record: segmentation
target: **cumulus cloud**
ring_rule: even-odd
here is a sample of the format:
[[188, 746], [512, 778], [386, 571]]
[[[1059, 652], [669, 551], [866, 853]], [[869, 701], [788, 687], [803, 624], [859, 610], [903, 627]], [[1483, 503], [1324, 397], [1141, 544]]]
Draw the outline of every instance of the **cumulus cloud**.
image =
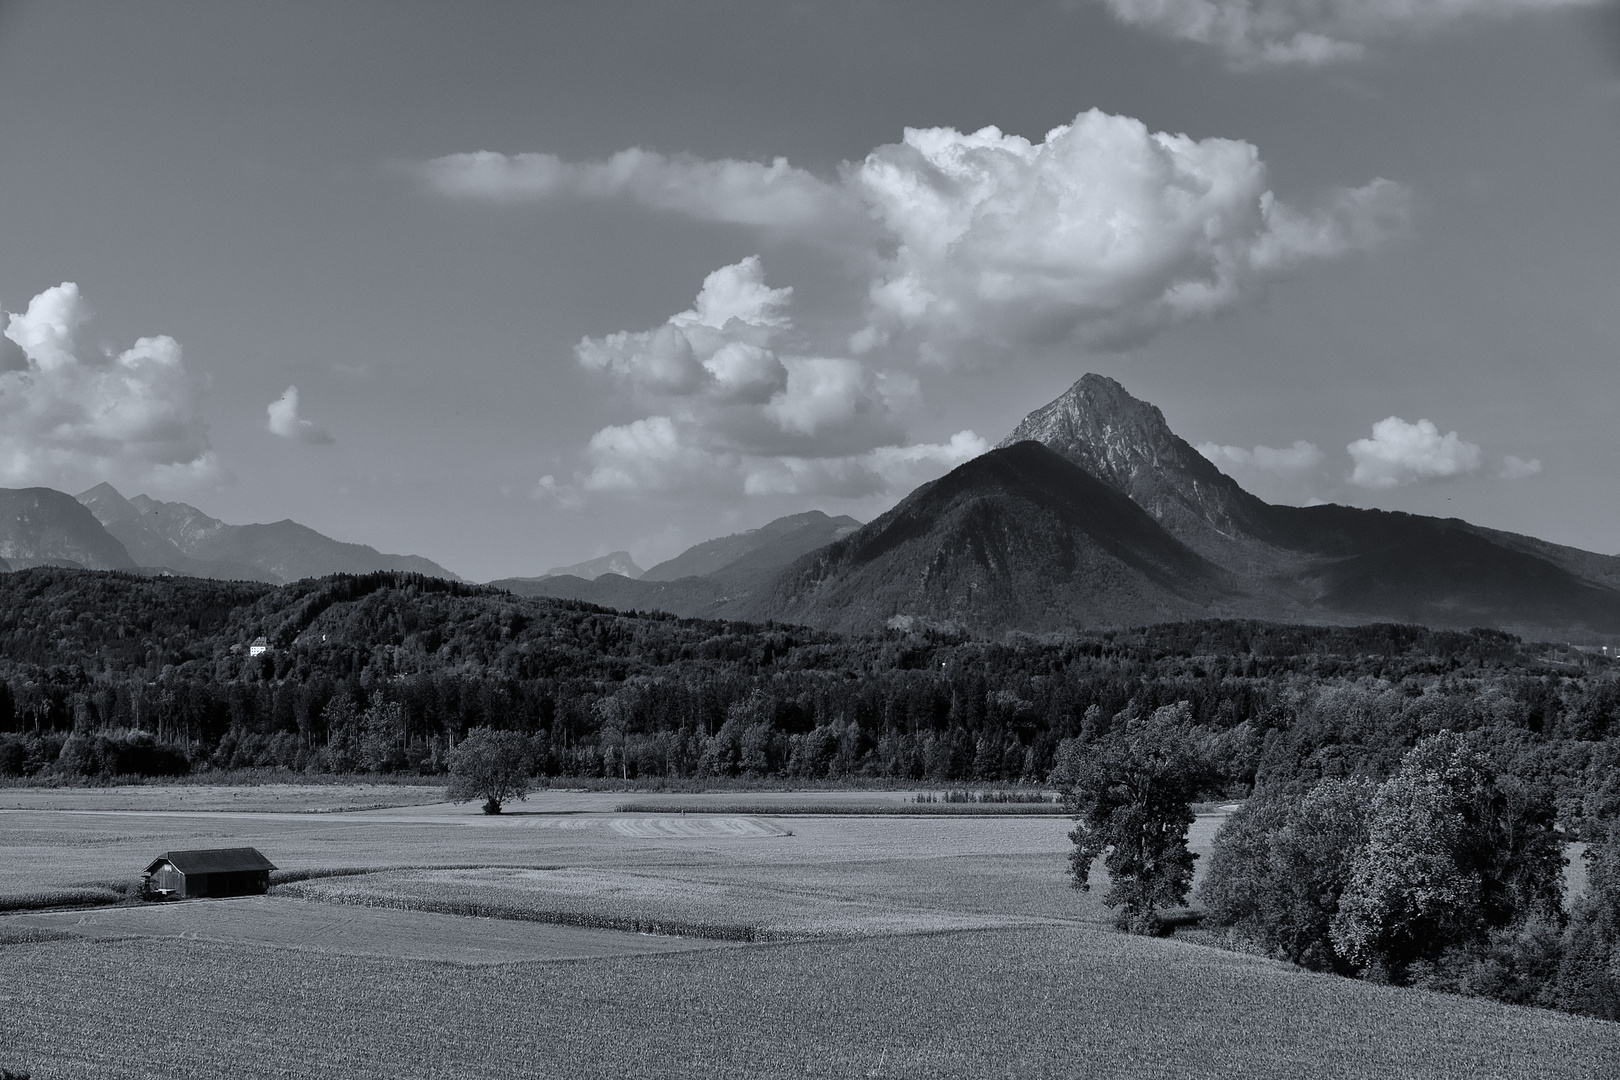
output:
[[[708, 485], [753, 492], [876, 492], [948, 467], [979, 442], [971, 431], [942, 444], [913, 442], [905, 426], [930, 365], [1008, 362], [1029, 351], [1066, 345], [1129, 347], [1168, 325], [1228, 309], [1303, 265], [1374, 248], [1408, 228], [1410, 193], [1398, 183], [1380, 178], [1293, 204], [1273, 194], [1259, 150], [1246, 141], [1154, 132], [1138, 120], [1092, 110], [1032, 141], [997, 129], [915, 128], [823, 178], [779, 158], [766, 163], [627, 150], [600, 161], [570, 162], [550, 154], [455, 153], [414, 167], [430, 189], [451, 198], [511, 204], [610, 199], [832, 248], [862, 299], [805, 330], [793, 322], [791, 286], [767, 284], [757, 255], [712, 272], [691, 306], [654, 327], [587, 336], [574, 349], [578, 363], [610, 380], [638, 409], [638, 419], [601, 428], [585, 450], [586, 465], [573, 482], [588, 491], [673, 491]], [[1301, 452], [1298, 447], [1255, 456], [1258, 468], [1286, 472]]]
[[[1325, 192], [1309, 206], [1294, 206], [1274, 196], [1258, 148], [1245, 141], [1152, 132], [1138, 120], [1091, 110], [1033, 142], [990, 126], [967, 134], [951, 128], [906, 129], [901, 142], [878, 147], [825, 180], [776, 158], [771, 164], [675, 157], [632, 148], [601, 162], [570, 163], [548, 154], [455, 153], [417, 166], [432, 189], [449, 196], [497, 201], [621, 198], [700, 220], [745, 225], [841, 249], [868, 287], [869, 311], [853, 314], [843, 339], [857, 356], [900, 344], [941, 360], [994, 347], [1073, 340], [1113, 346], [1133, 342], [1168, 324], [1222, 310], [1302, 264], [1372, 248], [1407, 228], [1410, 194], [1403, 185], [1384, 179]], [[672, 387], [692, 387], [702, 380], [676, 337], [665, 332], [659, 339], [607, 341], [609, 350], [633, 350]], [[694, 323], [719, 327], [714, 315], [694, 309]]]
[[201, 417], [201, 385], [184, 367], [180, 345], [169, 335], [142, 337], [123, 350], [90, 349], [82, 340], [91, 315], [76, 283], [66, 282], [36, 295], [21, 314], [9, 314], [4, 336], [11, 347], [0, 358], [0, 479], [9, 484], [42, 484], [69, 488], [114, 478], [161, 487], [177, 487], [218, 478], [221, 473]]
[[1289, 65], [1318, 66], [1362, 57], [1372, 42], [1433, 31], [1473, 18], [1502, 17], [1573, 7], [1594, 6], [1604, 0], [1102, 0], [1120, 21], [1176, 39], [1190, 41], [1220, 49], [1234, 66], [1242, 68]]
[[1262, 445], [1249, 449], [1236, 446], [1219, 445], [1212, 442], [1201, 444], [1196, 448], [1202, 455], [1221, 468], [1254, 469], [1280, 477], [1293, 477], [1307, 473], [1318, 466], [1324, 459], [1323, 451], [1306, 440], [1298, 440], [1289, 447], [1275, 448]]
[[1319, 211], [1291, 208], [1272, 195], [1257, 147], [1244, 141], [1153, 133], [1139, 120], [1092, 111], [1050, 131], [1038, 144], [991, 127], [967, 134], [949, 128], [907, 129], [903, 141], [874, 151], [848, 175], [898, 244], [870, 290], [877, 321], [923, 331], [933, 339], [974, 339], [1007, 344], [1072, 339], [1108, 344], [1135, 340], [1165, 325], [1231, 307], [1265, 280], [1306, 262], [1371, 247], [1405, 228], [1409, 196], [1404, 186], [1385, 180], [1330, 193]]
[[768, 286], [760, 259], [752, 256], [708, 274], [692, 306], [653, 329], [584, 338], [575, 349], [581, 366], [611, 377], [653, 412], [639, 419], [602, 428], [591, 438], [578, 488], [596, 492], [726, 492], [749, 495], [810, 494], [862, 497], [892, 490], [939, 473], [985, 450], [987, 444], [972, 432], [961, 432], [942, 445], [908, 442], [900, 415], [917, 391], [917, 382], [901, 373], [880, 371], [850, 357], [800, 354], [791, 347], [796, 332], [789, 312], [791, 289]]
[[267, 429], [279, 437], [312, 445], [329, 444], [333, 442], [332, 436], [313, 422], [299, 415], [299, 392], [293, 384], [287, 388], [280, 397], [267, 406]]
[[1525, 459], [1509, 454], [1504, 457], [1503, 465], [1498, 474], [1499, 478], [1512, 480], [1523, 479], [1541, 474], [1543, 470], [1541, 461], [1535, 458]]
[[1355, 440], [1346, 447], [1355, 464], [1349, 482], [1375, 490], [1384, 490], [1410, 483], [1455, 477], [1478, 469], [1481, 462], [1480, 446], [1462, 440], [1455, 431], [1441, 435], [1436, 425], [1426, 418], [1414, 423], [1392, 416], [1373, 424], [1373, 437]]

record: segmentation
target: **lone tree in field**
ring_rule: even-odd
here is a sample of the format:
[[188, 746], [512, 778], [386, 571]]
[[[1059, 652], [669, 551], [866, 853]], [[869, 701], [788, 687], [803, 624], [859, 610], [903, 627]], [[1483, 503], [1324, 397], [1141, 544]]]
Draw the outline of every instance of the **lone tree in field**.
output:
[[1088, 892], [1090, 867], [1102, 855], [1112, 883], [1104, 901], [1120, 911], [1119, 924], [1134, 933], [1157, 933], [1163, 930], [1159, 910], [1184, 904], [1192, 878], [1194, 857], [1187, 847], [1187, 831], [1195, 817], [1189, 805], [1211, 781], [1211, 771], [1200, 756], [1192, 738], [1189, 707], [1186, 702], [1159, 708], [1149, 717], [1117, 723], [1099, 743], [1082, 748], [1063, 764], [1059, 780], [1064, 788], [1064, 806], [1078, 824], [1069, 835], [1076, 846], [1069, 859], [1073, 887]]
[[531, 754], [527, 739], [515, 732], [478, 728], [470, 732], [451, 752], [448, 759], [450, 778], [445, 794], [453, 802], [466, 802], [476, 798], [484, 798], [483, 812], [487, 814], [500, 814], [503, 804], [514, 797], [522, 801], [530, 787]]

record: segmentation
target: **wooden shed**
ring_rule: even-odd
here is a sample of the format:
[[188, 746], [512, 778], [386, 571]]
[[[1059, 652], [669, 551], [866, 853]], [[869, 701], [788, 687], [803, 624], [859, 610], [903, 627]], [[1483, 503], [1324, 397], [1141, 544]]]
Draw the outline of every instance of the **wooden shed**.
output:
[[277, 868], [255, 848], [243, 847], [169, 852], [150, 863], [143, 875], [149, 893], [170, 898], [225, 897], [261, 894], [267, 892], [270, 872]]

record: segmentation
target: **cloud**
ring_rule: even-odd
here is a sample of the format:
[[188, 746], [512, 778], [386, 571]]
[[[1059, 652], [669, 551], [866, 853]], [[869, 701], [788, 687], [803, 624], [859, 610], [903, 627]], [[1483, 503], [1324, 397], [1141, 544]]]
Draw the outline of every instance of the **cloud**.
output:
[[902, 143], [877, 148], [848, 177], [898, 244], [870, 288], [877, 322], [920, 331], [935, 343], [972, 340], [1009, 345], [1074, 340], [1106, 345], [1133, 342], [1164, 326], [1231, 307], [1268, 279], [1307, 262], [1370, 248], [1407, 227], [1407, 189], [1387, 179], [1329, 193], [1321, 210], [1288, 207], [1271, 193], [1258, 149], [1245, 141], [1153, 133], [1138, 120], [1092, 110], [1051, 131], [1037, 144], [991, 127], [967, 134], [949, 128], [907, 129]]
[[1481, 447], [1461, 440], [1456, 431], [1441, 435], [1433, 421], [1422, 419], [1414, 424], [1392, 416], [1373, 424], [1373, 438], [1359, 439], [1349, 444], [1347, 449], [1355, 464], [1349, 482], [1375, 490], [1383, 490], [1414, 482], [1451, 478], [1478, 469], [1481, 461]]
[[331, 435], [311, 421], [299, 416], [299, 394], [295, 385], [287, 388], [280, 397], [267, 406], [267, 429], [279, 437], [312, 445], [330, 444], [334, 441]]
[[201, 415], [201, 385], [184, 367], [180, 345], [169, 335], [142, 337], [122, 351], [87, 349], [81, 337], [92, 316], [75, 283], [67, 282], [37, 294], [22, 314], [9, 314], [4, 336], [11, 346], [0, 357], [0, 478], [6, 484], [42, 484], [73, 489], [111, 478], [176, 489], [222, 476]]
[[722, 452], [820, 457], [864, 451], [901, 436], [892, 407], [916, 387], [850, 358], [800, 354], [788, 348], [795, 331], [788, 310], [793, 290], [767, 286], [760, 258], [752, 256], [708, 274], [691, 308], [670, 317], [663, 325], [646, 331], [624, 331], [583, 339], [575, 348], [577, 360], [588, 369], [610, 375], [638, 401], [705, 428]]
[[1539, 459], [1532, 458], [1527, 460], [1510, 454], [1504, 457], [1503, 466], [1498, 474], [1499, 478], [1512, 480], [1523, 479], [1541, 474], [1543, 470], [1542, 464]]
[[590, 439], [578, 488], [594, 492], [702, 492], [750, 495], [817, 494], [855, 498], [902, 489], [984, 452], [987, 444], [972, 432], [961, 432], [944, 444], [911, 443], [900, 420], [919, 388], [905, 373], [878, 370], [855, 358], [800, 354], [790, 347], [796, 333], [789, 311], [792, 289], [767, 286], [760, 258], [752, 256], [708, 274], [692, 306], [654, 329], [583, 338], [575, 350], [581, 366], [611, 377], [652, 413], [631, 422], [603, 427]]
[[631, 147], [601, 162], [568, 162], [548, 153], [505, 154], [487, 151], [446, 155], [410, 167], [433, 191], [455, 198], [504, 203], [540, 202], [566, 198], [630, 200], [652, 209], [678, 213], [702, 221], [758, 227], [819, 242], [835, 241], [866, 230], [861, 209], [838, 184], [823, 180], [779, 157], [768, 164], [730, 159], [706, 160], [690, 155], [671, 156]]
[[[967, 134], [948, 127], [906, 129], [900, 143], [883, 145], [824, 180], [779, 158], [768, 164], [626, 150], [604, 161], [572, 163], [549, 154], [454, 153], [414, 167], [433, 190], [450, 197], [500, 202], [619, 199], [704, 221], [743, 225], [839, 250], [869, 296], [866, 312], [850, 312], [841, 339], [857, 356], [893, 347], [944, 360], [1042, 343], [1132, 344], [1170, 324], [1227, 309], [1298, 266], [1373, 248], [1408, 229], [1410, 192], [1385, 178], [1325, 192], [1308, 207], [1288, 204], [1271, 192], [1260, 151], [1246, 141], [1151, 132], [1141, 121], [1091, 110], [1033, 142], [989, 126]], [[632, 353], [671, 388], [691, 388], [703, 382], [675, 335], [603, 339], [608, 352]], [[719, 329], [718, 313], [693, 309], [693, 322]]]
[[1361, 58], [1372, 42], [1436, 31], [1471, 18], [1500, 17], [1598, 4], [1604, 0], [1102, 0], [1120, 21], [1176, 39], [1194, 42], [1220, 49], [1235, 68], [1294, 65], [1317, 66]]
[[1323, 451], [1306, 440], [1298, 440], [1289, 447], [1275, 448], [1260, 445], [1251, 450], [1235, 446], [1223, 446], [1211, 442], [1200, 444], [1196, 449], [1213, 463], [1222, 468], [1255, 469], [1280, 477], [1295, 477], [1308, 472], [1317, 467], [1324, 459]]
[[585, 490], [604, 493], [741, 495], [746, 496], [794, 495], [857, 498], [905, 492], [989, 450], [988, 442], [971, 431], [957, 432], [948, 442], [887, 445], [856, 454], [810, 457], [788, 454], [767, 455], [702, 445], [710, 440], [701, 427], [664, 416], [652, 416], [629, 424], [604, 428], [593, 436], [586, 454], [591, 466], [579, 485]]
[[530, 492], [530, 497], [541, 502], [551, 501], [561, 508], [568, 510], [577, 510], [583, 506], [583, 498], [575, 485], [557, 481], [554, 475], [548, 474], [541, 476]]

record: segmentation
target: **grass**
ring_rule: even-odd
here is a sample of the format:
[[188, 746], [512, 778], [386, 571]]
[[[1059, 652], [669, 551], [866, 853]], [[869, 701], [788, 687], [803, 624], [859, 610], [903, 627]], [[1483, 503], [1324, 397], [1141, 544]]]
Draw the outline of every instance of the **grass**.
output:
[[1028, 802], [925, 801], [900, 803], [886, 802], [832, 804], [824, 802], [786, 803], [765, 803], [706, 801], [694, 807], [691, 803], [662, 802], [657, 800], [639, 800], [618, 804], [614, 808], [620, 812], [653, 813], [698, 813], [736, 815], [826, 816], [1061, 816], [1064, 812], [1061, 807], [1048, 802], [1032, 800]]
[[81, 887], [48, 888], [27, 892], [12, 892], [0, 896], [0, 913], [93, 905], [104, 905], [120, 903], [126, 899], [125, 893], [108, 886], [85, 886]]
[[276, 894], [335, 903], [737, 941], [775, 941], [825, 937], [849, 937], [1027, 924], [1033, 916], [1005, 913], [958, 911], [922, 903], [909, 905], [842, 894], [812, 869], [770, 883], [721, 873], [696, 881], [685, 874], [632, 872], [597, 869], [486, 868], [413, 870], [312, 880], [277, 887]]
[[[489, 818], [468, 807], [420, 806], [360, 814], [171, 813], [18, 811], [0, 814], [0, 899], [124, 880], [164, 849], [255, 845], [279, 865], [277, 893], [256, 909], [237, 901], [0, 917], [0, 1065], [41, 1079], [127, 1075], [140, 1061], [163, 1060], [165, 1076], [482, 1077], [1052, 1077], [1589, 1077], [1620, 1074], [1620, 1025], [1307, 974], [1279, 964], [1173, 940], [1147, 941], [1113, 934], [1097, 894], [1069, 890], [1064, 874], [1068, 821], [1052, 817], [809, 816], [782, 822], [783, 805], [904, 801], [911, 792], [750, 795], [772, 809], [754, 818], [700, 816], [679, 796], [686, 817], [605, 813], [620, 797], [550, 791], [532, 795], [522, 814]], [[625, 935], [557, 925], [565, 921], [808, 940], [701, 948], [659, 956], [612, 954]], [[1193, 848], [1206, 851], [1217, 819], [1198, 819]]]
[[25, 810], [66, 810], [206, 811], [229, 812], [338, 812], [443, 802], [443, 779], [434, 784], [394, 784], [331, 778], [322, 783], [306, 784], [296, 779], [297, 773], [278, 779], [265, 777], [255, 782], [229, 783], [206, 783], [197, 778], [99, 786], [0, 786], [0, 809]]
[[12, 916], [0, 921], [0, 935], [8, 931], [25, 941], [32, 932], [42, 941], [72, 936], [106, 941], [136, 938], [173, 940], [181, 937], [230, 944], [247, 944], [302, 951], [313, 968], [333, 954], [429, 960], [466, 965], [504, 964], [519, 961], [594, 958], [675, 951], [714, 945], [670, 937], [606, 932], [602, 930], [512, 921], [499, 922], [414, 911], [370, 909], [313, 903], [278, 897], [252, 897], [202, 903], [176, 903], [102, 909], [93, 913], [59, 912]]
[[[1312, 975], [1255, 958], [1077, 927], [1041, 928], [722, 949], [664, 955], [468, 969], [433, 963], [333, 956], [312, 965], [303, 954], [195, 941], [55, 942], [6, 946], [0, 966], [0, 1015], [7, 1016], [0, 1065], [58, 1080], [124, 1075], [132, 1062], [162, 1059], [166, 1076], [506, 1078], [709, 1077], [722, 1078], [943, 1078], [1108, 1076], [1127, 1080], [1240, 1077], [1261, 1080], [1423, 1077], [1438, 1080], [1561, 1080], [1615, 1075], [1620, 1066], [1620, 1025]], [[186, 974], [146, 993], [153, 973], [169, 966]]]

